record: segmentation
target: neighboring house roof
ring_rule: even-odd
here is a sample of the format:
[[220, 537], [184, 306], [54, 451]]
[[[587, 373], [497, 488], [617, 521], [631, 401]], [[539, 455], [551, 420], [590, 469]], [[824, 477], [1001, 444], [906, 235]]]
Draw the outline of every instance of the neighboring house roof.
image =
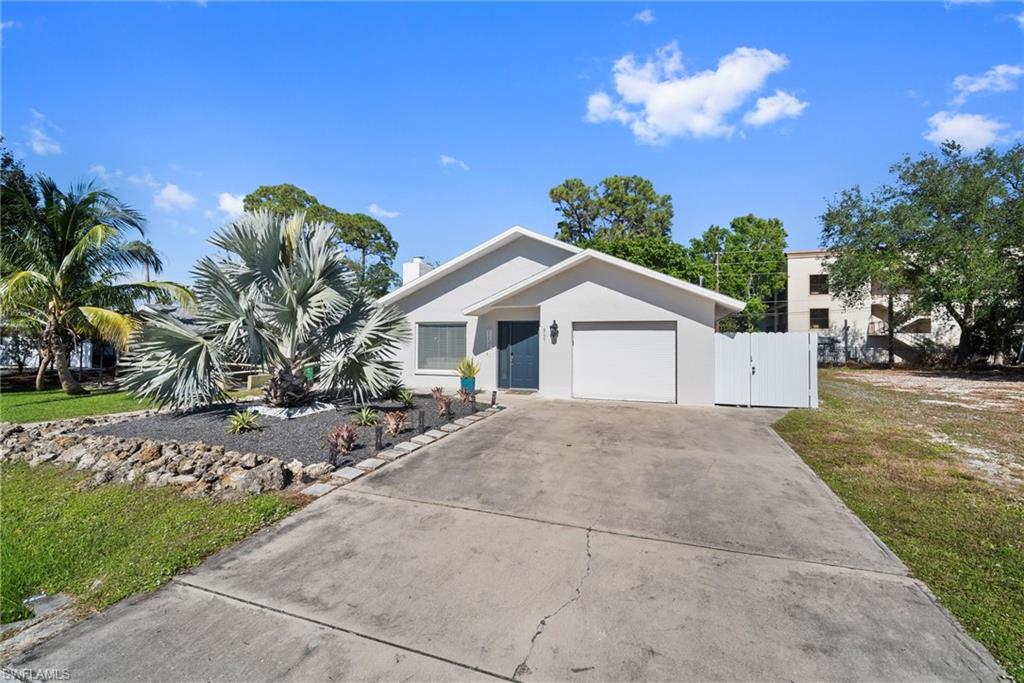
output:
[[519, 238], [527, 238], [563, 249], [570, 254], [576, 254], [582, 251], [578, 247], [531, 231], [519, 226], [514, 226], [471, 250], [462, 254], [391, 292], [380, 299], [380, 303], [392, 303], [408, 295], [474, 261]]
[[705, 288], [594, 250], [588, 249], [580, 251], [574, 256], [545, 269], [503, 290], [464, 309], [463, 315], [479, 315], [499, 306], [502, 301], [537, 284], [589, 261], [596, 260], [637, 274], [713, 301], [727, 312], [741, 311], [745, 306], [744, 302]]
[[146, 303], [140, 309], [160, 314], [168, 315], [176, 320], [188, 329], [199, 334], [205, 334], [205, 327], [200, 322], [194, 311], [183, 308], [177, 304], [170, 304]]

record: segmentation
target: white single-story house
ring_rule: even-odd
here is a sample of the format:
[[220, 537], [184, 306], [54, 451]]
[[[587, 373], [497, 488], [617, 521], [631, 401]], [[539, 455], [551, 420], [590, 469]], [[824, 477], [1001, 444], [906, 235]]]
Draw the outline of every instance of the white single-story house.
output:
[[380, 300], [401, 309], [412, 327], [411, 340], [400, 349], [404, 385], [420, 391], [437, 385], [453, 391], [460, 386], [456, 365], [463, 357], [473, 357], [481, 367], [475, 386], [485, 391], [497, 388], [532, 389], [547, 397], [650, 401], [711, 406], [715, 401], [715, 321], [743, 308], [744, 302], [590, 249], [583, 249], [516, 226], [434, 269], [418, 258], [403, 265], [403, 285]]

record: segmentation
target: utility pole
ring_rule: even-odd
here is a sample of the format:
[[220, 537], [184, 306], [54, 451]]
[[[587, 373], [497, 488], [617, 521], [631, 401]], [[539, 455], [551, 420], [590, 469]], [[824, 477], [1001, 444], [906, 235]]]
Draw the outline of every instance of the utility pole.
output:
[[715, 257], [715, 290], [720, 292], [720, 252], [716, 252]]

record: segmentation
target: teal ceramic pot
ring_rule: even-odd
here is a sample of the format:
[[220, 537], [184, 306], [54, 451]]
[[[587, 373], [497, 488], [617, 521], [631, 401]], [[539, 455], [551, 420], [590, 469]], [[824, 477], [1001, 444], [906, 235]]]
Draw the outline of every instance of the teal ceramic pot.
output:
[[460, 379], [461, 389], [468, 391], [475, 391], [475, 377], [461, 377]]

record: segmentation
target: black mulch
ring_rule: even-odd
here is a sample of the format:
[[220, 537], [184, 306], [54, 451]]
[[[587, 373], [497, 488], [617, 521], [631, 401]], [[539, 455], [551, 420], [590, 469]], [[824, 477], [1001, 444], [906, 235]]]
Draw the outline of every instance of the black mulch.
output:
[[[330, 455], [324, 436], [339, 424], [350, 423], [358, 409], [349, 402], [334, 403], [335, 409], [289, 420], [262, 415], [258, 417], [261, 430], [240, 434], [227, 434], [228, 418], [233, 412], [249, 407], [253, 404], [229, 404], [211, 407], [181, 415], [166, 413], [91, 429], [92, 433], [166, 441], [190, 442], [199, 441], [244, 453], [268, 454], [286, 461], [296, 458], [306, 464], [328, 461]], [[370, 404], [378, 413], [382, 427], [382, 450], [396, 443], [408, 440], [419, 433], [418, 414], [422, 409], [427, 430], [443, 425], [447, 420], [438, 416], [435, 402], [428, 396], [417, 396], [414, 406], [408, 410], [396, 401], [377, 401]], [[357, 444], [348, 458], [350, 464], [375, 456], [375, 427], [357, 427]], [[388, 434], [383, 417], [384, 411], [405, 410], [409, 415], [404, 431], [393, 437]], [[461, 405], [456, 398], [453, 402], [454, 419], [471, 414], [470, 404]], [[485, 410], [488, 404], [479, 400], [482, 396], [478, 397], [477, 410]], [[339, 465], [346, 464], [340, 456]]]

